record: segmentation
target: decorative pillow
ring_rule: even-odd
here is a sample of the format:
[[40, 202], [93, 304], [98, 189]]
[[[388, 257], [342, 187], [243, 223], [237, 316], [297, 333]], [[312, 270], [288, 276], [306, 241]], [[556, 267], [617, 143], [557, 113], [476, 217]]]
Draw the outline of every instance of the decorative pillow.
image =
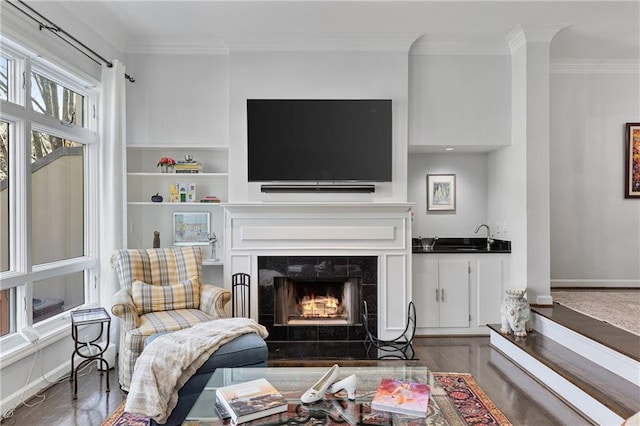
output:
[[141, 314], [152, 312], [182, 309], [196, 309], [199, 307], [200, 295], [200, 277], [197, 276], [177, 284], [163, 285], [152, 285], [136, 280], [132, 286], [132, 298], [137, 311]]

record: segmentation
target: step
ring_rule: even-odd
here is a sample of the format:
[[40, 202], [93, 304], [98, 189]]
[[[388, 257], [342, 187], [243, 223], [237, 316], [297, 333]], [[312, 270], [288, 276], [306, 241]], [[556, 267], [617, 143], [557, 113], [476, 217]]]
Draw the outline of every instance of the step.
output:
[[626, 419], [640, 410], [640, 387], [627, 380], [621, 380], [620, 376], [535, 330], [525, 338], [516, 338], [511, 335], [504, 336], [500, 332], [500, 324], [489, 325], [491, 345], [511, 359], [523, 369], [596, 424], [605, 425], [614, 424], [619, 425]]
[[629, 332], [608, 323], [580, 313], [557, 303], [550, 307], [532, 307], [532, 326], [539, 332], [589, 359], [599, 365], [606, 368], [634, 384], [640, 387], [640, 336]]

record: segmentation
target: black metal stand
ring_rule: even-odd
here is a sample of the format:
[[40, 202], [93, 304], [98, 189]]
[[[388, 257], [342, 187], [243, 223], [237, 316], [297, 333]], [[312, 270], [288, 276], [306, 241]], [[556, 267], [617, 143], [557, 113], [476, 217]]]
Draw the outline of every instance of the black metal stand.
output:
[[366, 334], [364, 343], [367, 356], [369, 357], [373, 348], [376, 353], [376, 359], [401, 359], [410, 360], [415, 359], [415, 352], [412, 345], [416, 327], [416, 312], [414, 302], [409, 302], [407, 317], [407, 323], [403, 332], [397, 338], [386, 340], [380, 339], [369, 329], [368, 320], [368, 311], [367, 302], [363, 300], [363, 324]]
[[[73, 399], [77, 399], [77, 375], [78, 371], [91, 362], [96, 361], [100, 363], [100, 367], [104, 367], [100, 370], [101, 377], [106, 371], [106, 392], [110, 392], [109, 383], [109, 364], [103, 356], [109, 346], [111, 318], [104, 308], [94, 308], [96, 309], [77, 310], [72, 312], [71, 316], [72, 330], [72, 336], [75, 348], [71, 358], [71, 370], [70, 381], [74, 381], [74, 392]], [[78, 341], [78, 327], [91, 324], [100, 324], [100, 332], [98, 336], [89, 341]], [[84, 359], [74, 369], [74, 359], [76, 355]], [[106, 338], [103, 349], [99, 343], [104, 333], [106, 324]], [[86, 349], [85, 353], [82, 352]]]
[[243, 273], [236, 273], [232, 275], [232, 316], [235, 317], [239, 316], [242, 317], [250, 317], [250, 275]]

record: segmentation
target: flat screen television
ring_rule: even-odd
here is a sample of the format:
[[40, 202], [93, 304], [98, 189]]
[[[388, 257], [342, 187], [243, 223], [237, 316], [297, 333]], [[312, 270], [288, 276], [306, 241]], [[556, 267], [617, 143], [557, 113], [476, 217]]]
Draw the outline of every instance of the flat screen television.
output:
[[387, 182], [392, 180], [392, 102], [388, 99], [344, 100], [280, 99], [247, 99], [248, 158], [248, 182], [299, 181], [327, 181]]

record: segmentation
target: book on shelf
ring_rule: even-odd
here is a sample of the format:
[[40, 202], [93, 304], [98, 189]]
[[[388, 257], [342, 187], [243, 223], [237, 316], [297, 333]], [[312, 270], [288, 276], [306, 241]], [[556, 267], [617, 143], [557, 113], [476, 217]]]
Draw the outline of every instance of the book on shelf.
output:
[[421, 383], [384, 378], [380, 383], [370, 405], [373, 409], [387, 411], [419, 417], [426, 417], [427, 408], [430, 395], [430, 386], [425, 383]]
[[216, 196], [205, 196], [204, 198], [199, 201], [202, 203], [219, 203], [222, 201]]
[[243, 423], [271, 415], [287, 411], [288, 406], [286, 398], [279, 392], [264, 378], [260, 378], [246, 382], [221, 387], [216, 390], [217, 399], [226, 409], [231, 419], [233, 424]]
[[201, 163], [193, 162], [178, 162], [174, 167], [176, 173], [197, 173], [201, 172], [203, 168]]

